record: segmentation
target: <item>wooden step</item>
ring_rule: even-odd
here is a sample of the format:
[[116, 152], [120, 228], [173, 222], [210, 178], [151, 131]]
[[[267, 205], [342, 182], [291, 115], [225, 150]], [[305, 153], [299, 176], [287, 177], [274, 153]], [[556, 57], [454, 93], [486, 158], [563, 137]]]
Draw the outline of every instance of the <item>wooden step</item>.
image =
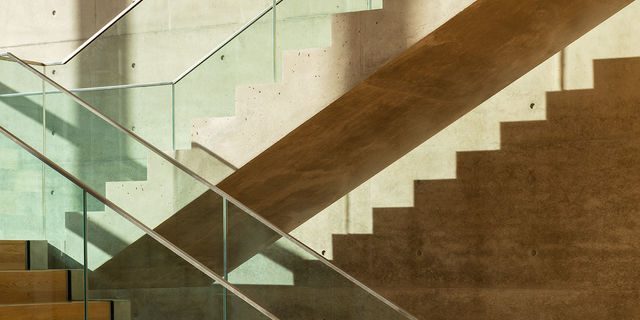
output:
[[[0, 320], [84, 320], [84, 302], [59, 302], [57, 303], [44, 303], [22, 304], [0, 304]], [[90, 301], [88, 307], [88, 312], [87, 319], [96, 320], [109, 320], [113, 319], [111, 315], [112, 313], [112, 303], [109, 301]]]
[[0, 270], [46, 270], [48, 265], [48, 245], [47, 241], [38, 240], [34, 241], [30, 240], [4, 240], [0, 242]]
[[69, 285], [71, 272], [67, 270], [49, 270], [45, 271], [0, 271], [0, 304], [16, 304], [31, 303], [54, 302], [64, 302], [70, 299], [70, 292]]
[[27, 269], [27, 241], [6, 241], [0, 241], [0, 270], [23, 270]]

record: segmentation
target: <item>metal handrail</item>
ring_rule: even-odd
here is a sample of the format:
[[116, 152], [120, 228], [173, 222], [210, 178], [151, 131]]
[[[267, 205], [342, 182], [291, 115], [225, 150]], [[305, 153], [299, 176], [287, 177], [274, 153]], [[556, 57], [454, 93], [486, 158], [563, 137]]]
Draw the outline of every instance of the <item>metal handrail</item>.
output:
[[418, 319], [382, 296], [336, 266], [327, 259], [300, 241], [289, 234], [283, 231], [227, 193], [157, 148], [131, 131], [110, 118], [106, 115], [48, 77], [11, 53], [2, 53], [0, 56], [4, 56], [9, 57], [40, 78], [62, 92], [69, 96], [76, 102], [97, 116], [124, 133], [163, 159], [167, 161], [190, 176], [233, 204], [280, 236], [292, 242], [325, 265], [333, 270], [362, 289], [409, 319]]
[[217, 281], [224, 287], [243, 300], [260, 312], [271, 319], [278, 320], [280, 319], [262, 306], [247, 296], [237, 288], [213, 271], [155, 231], [141, 222], [111, 201], [106, 198], [90, 187], [85, 184], [73, 175], [58, 165], [53, 161], [14, 135], [4, 127], [0, 126], [0, 133], [7, 137], [19, 146], [59, 173], [67, 179], [114, 211], [140, 229], [145, 233], [171, 251], [203, 273], [213, 280]]

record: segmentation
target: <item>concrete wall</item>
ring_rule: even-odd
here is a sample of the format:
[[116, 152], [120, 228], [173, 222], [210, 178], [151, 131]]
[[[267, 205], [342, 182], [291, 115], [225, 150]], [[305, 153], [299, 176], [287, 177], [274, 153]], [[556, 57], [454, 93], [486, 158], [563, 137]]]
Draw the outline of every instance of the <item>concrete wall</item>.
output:
[[[238, 43], [238, 48], [218, 55], [184, 86], [185, 111], [203, 101], [215, 101], [216, 105], [190, 114], [179, 113], [188, 124], [194, 116], [192, 139], [236, 165], [242, 165], [346, 91], [389, 59], [434, 29], [472, 2], [388, 0], [383, 10], [334, 16], [332, 20], [310, 14], [308, 30], [295, 16], [289, 19], [281, 37], [293, 36], [279, 45], [282, 50], [317, 46], [322, 48], [285, 51], [277, 64], [282, 72], [280, 83], [269, 83], [270, 68], [267, 43], [254, 47], [258, 40], [247, 39]], [[455, 178], [456, 151], [499, 149], [499, 122], [546, 119], [545, 91], [565, 89], [588, 88], [592, 86], [591, 60], [596, 59], [640, 55], [640, 44], [633, 33], [640, 6], [633, 4], [550, 60], [544, 63], [427, 142], [327, 209], [294, 232], [296, 237], [331, 259], [333, 234], [372, 233], [372, 207], [413, 206], [413, 180]], [[162, 19], [132, 16], [132, 21], [110, 34], [71, 65], [46, 72], [66, 85], [79, 86], [168, 80], [189, 65], [198, 52], [206, 51], [250, 14], [242, 10], [223, 24], [214, 26], [207, 20], [216, 9], [212, 4], [198, 10], [201, 15], [193, 17], [193, 8], [183, 11], [171, 2], [156, 1], [151, 5]], [[166, 146], [167, 141], [166, 128], [155, 131], [144, 124], [167, 123], [166, 113], [147, 109], [148, 104], [168, 110], [167, 96], [141, 91], [132, 93], [118, 93], [116, 98], [94, 97], [96, 106], [115, 99], [120, 106], [114, 110], [105, 109], [115, 115], [124, 110], [121, 122]], [[64, 27], [52, 24], [70, 32], [54, 41], [45, 41], [56, 28], [41, 28], [36, 38], [26, 41], [23, 36], [6, 40], [0, 46], [27, 58], [51, 60], [72, 48], [86, 35], [71, 32], [83, 24], [74, 23]], [[21, 201], [9, 201], [11, 213], [36, 210], [40, 184], [28, 185], [22, 181], [41, 179], [41, 169], [35, 164], [24, 164], [15, 151], [5, 151], [0, 157], [9, 159], [1, 167], [16, 172], [9, 190], [27, 190], [21, 195], [3, 193], [6, 199], [26, 198]], [[108, 184], [104, 190], [115, 199], [140, 199], [145, 193], [130, 193], [150, 185], [160, 188], [149, 193], [185, 200], [198, 194], [183, 197], [174, 195], [175, 185], [169, 183], [166, 190], [156, 183], [169, 174], [165, 169], [147, 165], [146, 155], [141, 155], [144, 170], [129, 179], [149, 181]], [[290, 278], [288, 271], [256, 257], [254, 270], [271, 270], [282, 279]], [[50, 10], [42, 11], [43, 21], [53, 21], [72, 12], [93, 12], [73, 7], [69, 9], [58, 9], [53, 17]], [[166, 208], [166, 203], [149, 196], [137, 211], [147, 210], [155, 213], [157, 208]], [[121, 228], [113, 232], [125, 245], [139, 236]], [[265, 62], [242, 69], [253, 56], [241, 56], [251, 49]], [[172, 212], [164, 210], [157, 215], [146, 216], [153, 225]], [[210, 169], [224, 176], [229, 170], [205, 165], [202, 172]], [[238, 271], [236, 282], [246, 283], [253, 278]], [[244, 70], [243, 76], [231, 82], [223, 75], [234, 74]], [[190, 145], [183, 126], [180, 136], [182, 146]], [[67, 246], [76, 248], [78, 239], [71, 235]], [[259, 68], [261, 76], [254, 78], [247, 77]], [[60, 117], [78, 120], [74, 112]], [[102, 184], [119, 178], [101, 177]], [[269, 28], [265, 21], [262, 34], [268, 34]], [[328, 7], [319, 7], [322, 13], [332, 12]], [[193, 166], [202, 166], [202, 162], [194, 159]], [[103, 260], [113, 253], [104, 250]], [[93, 25], [103, 20], [95, 15]], [[211, 43], [198, 41], [203, 38], [212, 39]], [[130, 108], [144, 104], [134, 113]], [[153, 98], [159, 99], [157, 103], [148, 103]], [[236, 65], [222, 65], [231, 61]], [[221, 65], [225, 73], [218, 72]]]
[[113, 0], [109, 1], [87, 0], [67, 1], [45, 0], [36, 0], [27, 2], [16, 0], [7, 0], [2, 3], [3, 8], [0, 13], [0, 24], [4, 33], [0, 41], [0, 51], [9, 51], [23, 58], [47, 62], [59, 61], [73, 51], [77, 46], [96, 32], [129, 4], [131, 0]]

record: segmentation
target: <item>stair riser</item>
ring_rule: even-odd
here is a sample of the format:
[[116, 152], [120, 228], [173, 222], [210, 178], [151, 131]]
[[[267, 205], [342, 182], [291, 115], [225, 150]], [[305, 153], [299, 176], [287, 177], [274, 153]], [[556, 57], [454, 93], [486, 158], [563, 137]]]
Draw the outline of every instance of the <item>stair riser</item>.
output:
[[24, 241], [0, 241], [0, 270], [25, 270], [27, 267], [27, 243]]

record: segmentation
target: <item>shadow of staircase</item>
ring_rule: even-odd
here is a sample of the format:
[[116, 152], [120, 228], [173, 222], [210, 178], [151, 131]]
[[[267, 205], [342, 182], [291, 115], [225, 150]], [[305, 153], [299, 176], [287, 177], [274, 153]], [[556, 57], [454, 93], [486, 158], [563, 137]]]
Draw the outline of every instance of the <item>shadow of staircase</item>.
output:
[[595, 60], [595, 89], [547, 93], [548, 120], [506, 123], [501, 125], [502, 149], [495, 151], [460, 152], [456, 180], [415, 181], [415, 208], [380, 208], [374, 210], [374, 233], [370, 235], [334, 235], [334, 263], [421, 319], [634, 319], [639, 312], [640, 254], [640, 90], [640, 58]]

